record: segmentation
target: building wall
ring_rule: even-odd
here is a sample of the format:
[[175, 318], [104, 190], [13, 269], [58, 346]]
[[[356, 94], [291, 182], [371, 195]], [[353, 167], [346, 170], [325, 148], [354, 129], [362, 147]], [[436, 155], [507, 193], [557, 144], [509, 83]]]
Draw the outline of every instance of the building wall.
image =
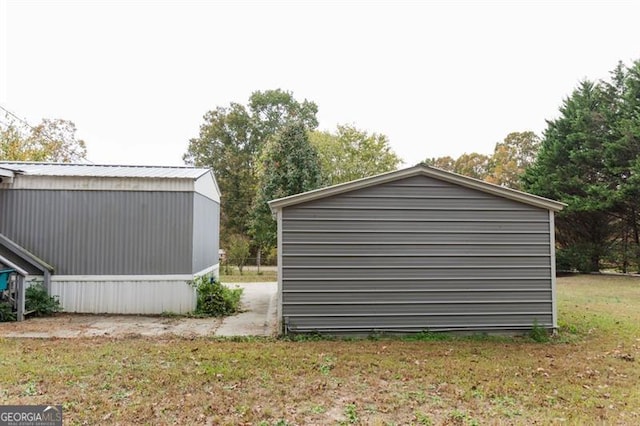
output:
[[353, 332], [443, 330], [514, 330], [531, 328], [535, 320], [541, 327], [553, 327], [553, 309], [551, 237], [553, 232], [549, 211], [424, 176], [416, 176], [322, 199], [282, 208], [281, 304], [285, 331]]
[[53, 275], [51, 285], [51, 294], [58, 295], [64, 312], [72, 312], [100, 314], [104, 313], [117, 314], [155, 314], [168, 313], [185, 314], [193, 311], [196, 306], [196, 291], [189, 283], [191, 276], [138, 276], [134, 277], [94, 276], [82, 277]]
[[194, 196], [193, 223], [193, 261], [192, 272], [197, 273], [219, 263], [219, 229], [220, 207], [219, 203], [215, 201], [196, 193]]
[[0, 232], [53, 266], [57, 275], [144, 275], [191, 274], [193, 269], [192, 250], [194, 196], [192, 192], [41, 190], [0, 189]]

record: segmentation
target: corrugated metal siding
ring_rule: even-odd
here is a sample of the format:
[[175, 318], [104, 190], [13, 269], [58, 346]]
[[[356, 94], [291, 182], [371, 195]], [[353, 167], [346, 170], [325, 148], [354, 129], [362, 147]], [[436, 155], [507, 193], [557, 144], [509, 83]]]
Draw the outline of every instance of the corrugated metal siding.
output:
[[183, 314], [195, 310], [196, 298], [194, 288], [184, 281], [172, 280], [169, 276], [165, 280], [141, 281], [92, 281], [70, 280], [61, 281], [54, 278], [51, 284], [51, 294], [59, 295], [61, 304], [65, 312], [90, 313], [98, 314], [102, 313], [123, 314], [157, 314], [168, 312]]
[[351, 332], [443, 330], [511, 330], [531, 328], [535, 320], [543, 327], [552, 327], [551, 257], [549, 211], [424, 176], [417, 176], [284, 208], [282, 212], [282, 312], [285, 325], [290, 331]]
[[192, 273], [193, 193], [183, 192], [49, 191], [31, 190], [0, 190], [0, 232], [55, 267], [57, 275], [136, 275], [187, 274]]
[[196, 273], [219, 263], [219, 225], [220, 207], [218, 203], [197, 193], [194, 194], [193, 243], [193, 263], [192, 272]]

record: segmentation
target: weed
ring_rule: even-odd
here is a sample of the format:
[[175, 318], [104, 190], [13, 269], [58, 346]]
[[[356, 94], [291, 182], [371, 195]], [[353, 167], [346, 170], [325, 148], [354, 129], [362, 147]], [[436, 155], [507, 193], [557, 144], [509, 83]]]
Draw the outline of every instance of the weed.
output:
[[536, 342], [541, 343], [549, 342], [549, 332], [545, 328], [541, 327], [535, 318], [530, 333], [529, 331], [529, 336], [532, 340]]
[[37, 385], [35, 381], [28, 381], [22, 393], [22, 396], [34, 396], [38, 394]]
[[408, 341], [445, 341], [452, 340], [454, 336], [448, 333], [444, 332], [434, 332], [426, 330], [421, 331], [421, 332], [404, 336], [403, 340]]
[[316, 405], [311, 408], [311, 412], [314, 414], [322, 414], [326, 412], [326, 408], [324, 406], [320, 405]]
[[514, 398], [507, 396], [500, 397], [496, 397], [492, 398], [492, 402], [496, 405], [501, 415], [506, 416], [504, 417], [510, 418], [518, 416], [521, 414], [519, 410], [516, 409], [516, 401]]
[[319, 369], [321, 373], [321, 374], [326, 375], [325, 376], [329, 374], [332, 369], [334, 368], [335, 362], [335, 358], [329, 356], [325, 356], [322, 363], [320, 364]]
[[353, 404], [347, 404], [345, 407], [344, 413], [346, 418], [346, 420], [344, 424], [354, 424], [358, 423], [359, 419], [358, 415], [357, 414], [356, 405], [352, 403]]
[[416, 421], [419, 425], [429, 426], [433, 425], [433, 422], [429, 416], [421, 412], [418, 411], [414, 413]]
[[465, 412], [463, 410], [455, 409], [450, 413], [450, 418], [453, 424], [459, 425], [472, 426], [478, 426], [479, 422], [471, 417]]

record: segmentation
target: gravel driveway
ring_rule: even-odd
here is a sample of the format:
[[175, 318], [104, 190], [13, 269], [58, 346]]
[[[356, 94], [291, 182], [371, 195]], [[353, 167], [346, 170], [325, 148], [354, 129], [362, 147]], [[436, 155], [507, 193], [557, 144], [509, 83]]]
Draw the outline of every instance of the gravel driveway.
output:
[[229, 284], [230, 287], [238, 286], [243, 288], [243, 295], [241, 300], [243, 313], [221, 319], [217, 318], [196, 318], [126, 315], [59, 314], [53, 317], [29, 319], [23, 322], [0, 323], [0, 337], [13, 338], [53, 338], [124, 337], [137, 336], [152, 337], [173, 335], [184, 337], [219, 336], [270, 336], [275, 334], [277, 283], [269, 282], [265, 283], [247, 283]]

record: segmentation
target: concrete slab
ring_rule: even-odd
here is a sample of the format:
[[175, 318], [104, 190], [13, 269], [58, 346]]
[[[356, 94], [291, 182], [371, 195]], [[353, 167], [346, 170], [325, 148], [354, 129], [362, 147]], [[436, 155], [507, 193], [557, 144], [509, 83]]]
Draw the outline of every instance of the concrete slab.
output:
[[196, 337], [209, 336], [270, 336], [275, 334], [276, 322], [277, 283], [249, 283], [227, 284], [231, 287], [239, 286], [244, 289], [241, 301], [243, 312], [233, 316], [224, 318], [199, 318], [123, 315], [103, 315], [59, 314], [53, 317], [33, 318], [23, 322], [0, 323], [0, 338], [80, 338], [103, 337], [119, 338], [131, 336], [157, 337], [164, 336]]
[[260, 282], [258, 283], [249, 283], [225, 284], [231, 287], [238, 286], [243, 288], [243, 295], [241, 300], [243, 312], [233, 316], [223, 318], [222, 323], [215, 333], [216, 336], [271, 336], [276, 334], [276, 324], [277, 283], [273, 282]]

